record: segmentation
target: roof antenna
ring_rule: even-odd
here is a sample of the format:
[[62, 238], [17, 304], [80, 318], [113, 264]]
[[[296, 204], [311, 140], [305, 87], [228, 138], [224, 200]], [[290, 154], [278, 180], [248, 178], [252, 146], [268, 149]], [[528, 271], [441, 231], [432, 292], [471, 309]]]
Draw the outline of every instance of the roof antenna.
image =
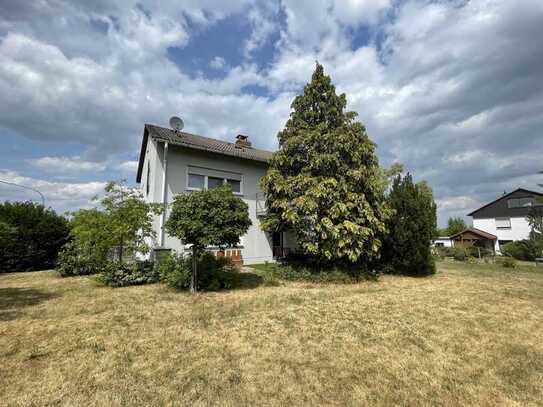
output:
[[177, 135], [179, 135], [179, 134], [184, 127], [184, 123], [182, 119], [176, 116], [172, 116], [169, 120], [170, 127], [174, 130]]

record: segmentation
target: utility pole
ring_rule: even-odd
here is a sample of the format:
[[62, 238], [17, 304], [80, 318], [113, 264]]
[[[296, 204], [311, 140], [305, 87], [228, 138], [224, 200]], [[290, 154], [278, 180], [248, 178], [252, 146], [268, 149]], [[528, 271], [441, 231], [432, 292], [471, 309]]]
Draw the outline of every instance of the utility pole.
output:
[[43, 194], [38, 190], [24, 185], [18, 184], [11, 182], [0, 180], [0, 184], [1, 183], [14, 186], [30, 190], [39, 194], [41, 198], [43, 208], [44, 206], [45, 208], [45, 198]]

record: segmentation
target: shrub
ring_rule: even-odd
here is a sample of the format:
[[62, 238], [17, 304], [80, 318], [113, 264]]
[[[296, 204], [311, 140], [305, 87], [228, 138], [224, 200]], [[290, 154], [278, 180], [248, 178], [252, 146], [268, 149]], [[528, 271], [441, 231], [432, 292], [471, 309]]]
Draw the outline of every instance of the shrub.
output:
[[394, 180], [391, 191], [388, 197], [388, 204], [394, 211], [394, 215], [388, 220], [387, 225], [388, 232], [383, 240], [382, 255], [382, 262], [384, 270], [390, 270], [394, 273], [416, 276], [423, 276], [435, 274], [435, 263], [431, 251], [431, 241], [434, 234], [436, 222], [436, 207], [431, 190], [426, 183], [413, 183], [412, 176], [408, 174], [402, 178], [399, 174]]
[[466, 260], [468, 262], [466, 263], [472, 264], [476, 264], [478, 262], [478, 258], [473, 256], [469, 255]]
[[[212, 291], [233, 288], [235, 277], [234, 267], [229, 259], [225, 257], [215, 257], [212, 253], [204, 252], [200, 257], [198, 261], [198, 288], [203, 290]], [[181, 290], [186, 290], [190, 288], [192, 267], [192, 256], [180, 256], [172, 254], [163, 261], [159, 269], [160, 280], [173, 288]]]
[[58, 256], [56, 271], [63, 277], [95, 274], [101, 272], [105, 264], [104, 260], [98, 256], [90, 256], [81, 254], [76, 245], [73, 242], [66, 244]]
[[501, 265], [506, 268], [516, 268], [516, 261], [514, 258], [510, 257], [503, 257], [501, 260]]
[[138, 262], [131, 264], [112, 262], [107, 262], [102, 268], [101, 272], [97, 277], [97, 281], [102, 284], [112, 287], [120, 287], [132, 285], [140, 285], [158, 282], [159, 280], [159, 272], [154, 268], [152, 263], [146, 261], [144, 262]]
[[539, 255], [541, 250], [539, 246], [536, 241], [530, 240], [523, 240], [517, 241], [510, 242], [504, 245], [502, 249], [502, 254], [513, 258], [517, 260], [534, 261]]
[[169, 286], [181, 290], [189, 289], [191, 277], [191, 259], [182, 257], [175, 254], [171, 254], [164, 259], [160, 265], [159, 270], [159, 276], [160, 280]]
[[440, 258], [451, 257], [455, 256], [454, 255], [454, 248], [452, 247], [437, 247], [435, 248], [437, 253]]
[[353, 269], [343, 269], [339, 268], [319, 269], [312, 268], [306, 265], [292, 264], [269, 264], [267, 268], [266, 278], [275, 280], [299, 281], [317, 283], [336, 283], [345, 284], [358, 282], [362, 279], [374, 279], [378, 278], [378, 273], [361, 272]]
[[454, 247], [453, 250], [453, 256], [454, 260], [459, 261], [466, 261], [466, 260], [468, 256], [465, 248], [461, 247]]
[[480, 254], [481, 257], [486, 257], [493, 256], [494, 254], [492, 250], [487, 248], [474, 246], [470, 246], [465, 248], [465, 250], [468, 256], [474, 257], [478, 258]]
[[58, 215], [52, 210], [31, 202], [6, 202], [0, 205], [0, 272], [28, 271], [53, 268], [56, 263], [58, 254], [62, 247], [69, 239], [69, 228], [67, 220], [63, 217]]

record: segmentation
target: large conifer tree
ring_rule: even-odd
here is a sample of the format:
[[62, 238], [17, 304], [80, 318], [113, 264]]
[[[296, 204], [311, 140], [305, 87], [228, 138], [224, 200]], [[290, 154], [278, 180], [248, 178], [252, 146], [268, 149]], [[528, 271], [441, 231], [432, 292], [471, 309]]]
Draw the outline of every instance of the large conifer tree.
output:
[[263, 191], [267, 194], [268, 214], [262, 223], [263, 229], [269, 231], [289, 230], [295, 233], [302, 251], [320, 261], [343, 260], [351, 263], [372, 261], [378, 256], [381, 245], [381, 237], [385, 232], [385, 222], [390, 213], [384, 202], [383, 177], [375, 151], [376, 146], [369, 138], [363, 125], [355, 120], [356, 112], [346, 112], [346, 94], [337, 95], [329, 76], [325, 75], [322, 67], [318, 62], [311, 81], [305, 86], [303, 94], [296, 97], [291, 106], [293, 110], [285, 127], [278, 135], [280, 148], [271, 159], [269, 171], [262, 181]]

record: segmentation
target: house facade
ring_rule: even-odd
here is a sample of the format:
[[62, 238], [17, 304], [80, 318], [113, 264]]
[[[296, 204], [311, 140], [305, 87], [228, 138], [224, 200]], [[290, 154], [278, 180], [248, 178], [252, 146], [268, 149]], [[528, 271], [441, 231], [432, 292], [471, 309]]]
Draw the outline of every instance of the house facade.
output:
[[440, 236], [432, 241], [432, 246], [435, 247], [452, 247], [453, 245], [453, 241], [447, 236]]
[[468, 214], [473, 218], [473, 227], [497, 237], [495, 241], [495, 251], [500, 253], [500, 249], [506, 243], [519, 240], [528, 239], [530, 234], [531, 229], [527, 220], [527, 216], [533, 206], [541, 204], [537, 201], [543, 196], [541, 193], [520, 188], [510, 193], [506, 194], [482, 207]]
[[[294, 239], [287, 233], [266, 233], [260, 229], [260, 219], [266, 212], [265, 198], [259, 186], [260, 180], [266, 173], [271, 152], [253, 148], [246, 136], [238, 135], [235, 142], [231, 143], [152, 125], [145, 124], [137, 175], [137, 181], [147, 202], [162, 203], [167, 209], [164, 214], [154, 219], [153, 227], [156, 233], [156, 238], [148, 243], [154, 248], [171, 249], [181, 254], [189, 250], [182, 242], [166, 233], [163, 226], [170, 212], [170, 205], [177, 194], [213, 188], [228, 183], [235, 194], [247, 203], [252, 224], [248, 232], [241, 238], [237, 247], [225, 249], [225, 255], [240, 259], [245, 264], [262, 263], [283, 256], [287, 251], [295, 248]], [[220, 248], [210, 247], [211, 252]]]

